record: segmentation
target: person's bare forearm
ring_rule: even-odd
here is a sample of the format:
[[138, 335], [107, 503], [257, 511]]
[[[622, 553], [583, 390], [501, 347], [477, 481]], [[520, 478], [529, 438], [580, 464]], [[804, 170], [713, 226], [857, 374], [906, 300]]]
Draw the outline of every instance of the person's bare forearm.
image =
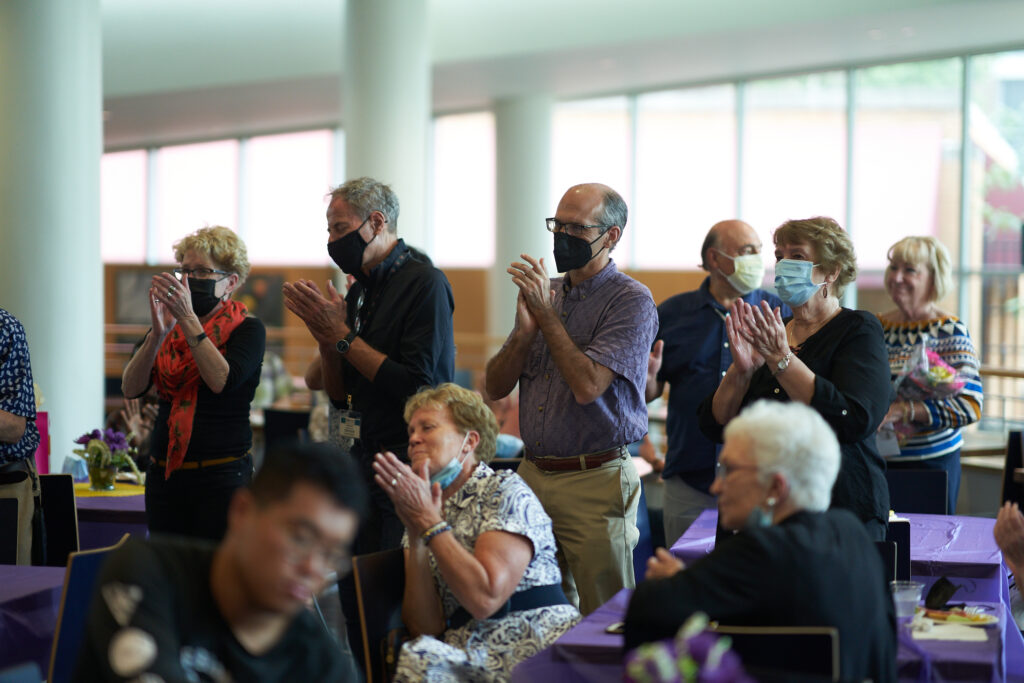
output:
[[324, 390], [331, 399], [339, 402], [348, 400], [343, 375], [343, 369], [344, 359], [332, 345], [320, 344], [321, 371]]
[[151, 329], [142, 345], [129, 361], [125, 368], [122, 379], [122, 390], [124, 397], [135, 398], [143, 394], [149, 386], [153, 366], [163, 338], [158, 339], [156, 334]]
[[573, 341], [557, 316], [552, 313], [539, 319], [540, 328], [551, 354], [552, 359], [572, 391], [577, 403], [583, 405], [591, 403], [603, 394], [614, 378], [614, 372], [590, 359]]
[[749, 385], [752, 373], [744, 373], [736, 369], [735, 363], [728, 369], [713, 397], [712, 406], [712, 413], [716, 421], [723, 426], [729, 422], [738, 412]]
[[528, 335], [517, 330], [508, 343], [493, 357], [487, 363], [485, 375], [485, 389], [488, 396], [491, 400], [498, 400], [509, 395], [516, 386], [525, 366], [534, 335]]
[[26, 418], [11, 413], [6, 411], [0, 410], [0, 443], [6, 443], [10, 444], [17, 443], [22, 437], [26, 428]]

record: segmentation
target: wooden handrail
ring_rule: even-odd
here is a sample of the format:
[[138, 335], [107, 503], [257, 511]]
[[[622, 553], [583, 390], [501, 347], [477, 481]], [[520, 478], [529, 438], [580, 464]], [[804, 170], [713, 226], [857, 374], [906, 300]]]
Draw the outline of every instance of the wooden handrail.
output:
[[1001, 377], [1019, 379], [1024, 379], [1024, 370], [1020, 370], [1005, 368], [1001, 368], [993, 366], [983, 365], [980, 368], [980, 376]]

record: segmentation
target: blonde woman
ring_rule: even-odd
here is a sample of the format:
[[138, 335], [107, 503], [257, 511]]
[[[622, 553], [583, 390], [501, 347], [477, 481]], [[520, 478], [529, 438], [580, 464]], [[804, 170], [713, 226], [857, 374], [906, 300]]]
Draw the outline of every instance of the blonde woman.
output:
[[228, 505], [236, 489], [248, 483], [252, 477], [250, 407], [259, 379], [265, 344], [265, 328], [259, 320], [249, 316], [245, 305], [230, 299], [250, 272], [245, 245], [229, 228], [217, 226], [200, 229], [173, 245], [179, 268], [155, 275], [148, 292], [152, 325], [142, 344], [124, 370], [122, 388], [126, 398], [137, 398], [155, 384], [160, 400], [151, 442], [152, 463], [146, 479], [146, 512], [150, 531], [218, 539], [225, 535]]
[[896, 308], [879, 315], [888, 349], [890, 368], [894, 380], [924, 335], [928, 335], [930, 348], [967, 380], [964, 387], [956, 396], [920, 401], [898, 400], [891, 404], [883, 424], [903, 423], [916, 431], [900, 447], [900, 455], [887, 458], [890, 469], [939, 469], [947, 472], [947, 510], [952, 515], [955, 511], [960, 481], [960, 452], [963, 441], [960, 429], [980, 419], [983, 400], [983, 391], [979, 374], [980, 362], [966, 325], [955, 316], [939, 308], [938, 303], [950, 289], [952, 282], [950, 257], [945, 247], [933, 237], [911, 237], [898, 241], [888, 251], [889, 264], [885, 276], [886, 289]]

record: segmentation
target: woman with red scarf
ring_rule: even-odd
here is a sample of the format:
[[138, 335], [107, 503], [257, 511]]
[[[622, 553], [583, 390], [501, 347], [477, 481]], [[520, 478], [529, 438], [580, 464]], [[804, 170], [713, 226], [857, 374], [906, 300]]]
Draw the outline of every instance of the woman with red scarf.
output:
[[265, 345], [265, 328], [259, 320], [248, 316], [246, 307], [229, 296], [242, 285], [250, 270], [245, 245], [232, 230], [220, 226], [200, 229], [173, 245], [179, 269], [154, 275], [149, 293], [152, 327], [124, 371], [122, 387], [125, 397], [139, 397], [154, 384], [160, 397], [159, 412], [152, 435], [151, 450], [154, 460], [148, 471], [145, 491], [149, 532], [167, 533], [219, 540], [225, 533], [228, 506], [235, 490], [248, 483], [252, 476], [250, 406], [259, 380]]

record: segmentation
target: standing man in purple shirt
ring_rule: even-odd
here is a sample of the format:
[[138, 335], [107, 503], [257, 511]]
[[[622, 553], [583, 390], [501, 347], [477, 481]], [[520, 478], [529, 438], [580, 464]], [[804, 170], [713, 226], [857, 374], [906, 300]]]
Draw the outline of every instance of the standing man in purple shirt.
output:
[[668, 450], [661, 476], [665, 482], [664, 519], [666, 541], [672, 545], [704, 510], [716, 508], [716, 498], [710, 494], [720, 446], [713, 443], [700, 431], [696, 408], [705, 397], [714, 392], [732, 361], [724, 321], [730, 307], [738, 297], [753, 305], [766, 300], [773, 308], [781, 306], [784, 317], [791, 315], [789, 308], [774, 295], [761, 290], [765, 270], [761, 255], [762, 243], [756, 231], [746, 222], [726, 219], [711, 227], [702, 246], [701, 267], [709, 273], [698, 289], [672, 296], [658, 306], [659, 330], [648, 368], [646, 399], [652, 401], [663, 394], [667, 382], [670, 386], [667, 416]]
[[555, 267], [566, 276], [549, 280], [543, 263], [525, 254], [507, 270], [519, 290], [514, 328], [499, 353], [487, 363], [486, 390], [492, 401], [505, 397], [520, 383], [520, 428], [525, 444], [525, 458], [518, 471], [535, 492], [552, 520], [566, 596], [587, 615], [623, 588], [636, 585], [631, 555], [639, 537], [636, 520], [640, 492], [638, 476], [625, 447], [647, 434], [647, 413], [644, 399], [648, 358], [657, 328], [657, 311], [648, 288], [618, 271], [609, 254], [621, 238], [627, 219], [627, 206], [619, 194], [605, 185], [587, 184], [571, 187], [559, 202], [555, 217], [545, 221], [554, 238]]

